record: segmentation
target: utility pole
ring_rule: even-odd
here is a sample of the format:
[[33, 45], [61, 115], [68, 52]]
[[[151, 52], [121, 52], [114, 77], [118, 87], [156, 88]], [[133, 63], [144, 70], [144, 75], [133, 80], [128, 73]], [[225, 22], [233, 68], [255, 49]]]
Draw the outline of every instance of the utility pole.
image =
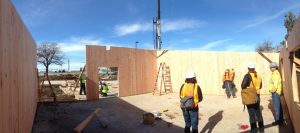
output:
[[158, 6], [158, 10], [157, 8], [158, 14], [156, 24], [157, 35], [156, 35], [157, 37], [156, 42], [157, 40], [156, 44], [157, 42], [156, 46], [157, 44], [156, 48], [159, 50], [161, 50], [161, 23], [160, 8], [160, 0], [158, 0], [158, 4], [157, 2]]
[[68, 72], [70, 72], [70, 59], [68, 57]]
[[[161, 41], [162, 43], [161, 38], [161, 22], [160, 7], [160, 0], [157, 0], [157, 17], [154, 19], [153, 17], [153, 33], [154, 31], [155, 32], [155, 36], [154, 47], [156, 50], [161, 50]], [[156, 29], [155, 31], [154, 30], [154, 25]], [[154, 37], [154, 34], [153, 35]]]
[[137, 50], [138, 47], [138, 43], [140, 42], [136, 41], [135, 43], [135, 47]]

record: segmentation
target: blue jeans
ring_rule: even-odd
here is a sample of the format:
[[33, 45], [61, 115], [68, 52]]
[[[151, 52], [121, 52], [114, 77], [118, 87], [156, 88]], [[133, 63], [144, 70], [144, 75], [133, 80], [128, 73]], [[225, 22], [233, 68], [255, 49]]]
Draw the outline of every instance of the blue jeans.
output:
[[183, 109], [182, 109], [185, 122], [185, 129], [190, 129], [192, 126], [192, 130], [198, 132], [198, 124], [199, 118], [198, 113], [198, 109], [199, 108], [187, 111]]
[[276, 93], [272, 93], [272, 98], [274, 107], [275, 115], [275, 121], [281, 121], [283, 120], [283, 116], [282, 112], [283, 114], [281, 104], [280, 95], [279, 95], [275, 92]]
[[235, 96], [235, 89], [234, 91], [235, 88], [233, 86], [233, 82], [231, 81], [225, 81], [225, 84], [224, 82], [226, 89], [226, 93], [228, 97], [230, 96], [230, 92], [228, 91], [231, 91], [232, 96]]

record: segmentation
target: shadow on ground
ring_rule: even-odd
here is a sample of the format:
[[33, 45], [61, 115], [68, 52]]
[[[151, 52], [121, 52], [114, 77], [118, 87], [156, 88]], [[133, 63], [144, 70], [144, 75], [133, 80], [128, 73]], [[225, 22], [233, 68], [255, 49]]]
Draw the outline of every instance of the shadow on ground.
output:
[[223, 109], [222, 111], [218, 111], [217, 113], [210, 117], [208, 122], [203, 128], [200, 132], [201, 133], [207, 133], [205, 132], [210, 133], [211, 133], [215, 126], [222, 120], [223, 116]]
[[102, 128], [97, 118], [94, 118], [83, 131], [83, 133], [101, 133], [99, 132], [108, 133], [157, 133], [161, 132], [166, 133], [168, 132], [173, 133], [181, 133], [184, 129], [180, 127], [173, 125], [170, 126], [167, 121], [161, 120], [156, 120], [155, 124], [151, 125], [146, 125], [142, 124], [142, 116], [145, 112], [138, 108], [117, 97], [107, 98], [96, 101], [67, 102], [63, 103], [39, 103], [33, 128], [33, 133], [71, 133], [75, 127], [79, 124], [92, 112], [97, 108], [101, 109], [100, 113], [101, 120], [105, 122], [109, 126], [106, 128]]

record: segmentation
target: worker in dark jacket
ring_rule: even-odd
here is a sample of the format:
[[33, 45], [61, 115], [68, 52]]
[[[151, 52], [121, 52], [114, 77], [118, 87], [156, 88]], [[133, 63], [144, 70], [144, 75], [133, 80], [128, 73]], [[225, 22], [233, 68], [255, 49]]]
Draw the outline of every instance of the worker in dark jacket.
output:
[[186, 72], [186, 76], [185, 83], [181, 86], [180, 91], [180, 99], [183, 99], [188, 97], [192, 97], [192, 102], [194, 106], [190, 109], [188, 109], [181, 107], [181, 109], [182, 109], [185, 122], [185, 128], [184, 132], [186, 133], [190, 133], [190, 129], [192, 126], [192, 133], [197, 133], [198, 131], [198, 126], [199, 116], [198, 112], [199, 108], [198, 107], [198, 103], [203, 100], [202, 92], [200, 87], [197, 83], [196, 76], [195, 72], [191, 71]]
[[250, 63], [249, 62], [248, 67], [249, 72], [245, 75], [241, 85], [242, 90], [243, 89], [254, 89], [254, 95], [256, 99], [256, 103], [247, 105], [246, 104], [248, 112], [251, 129], [251, 132], [257, 132], [257, 121], [258, 123], [258, 124], [260, 132], [264, 132], [264, 124], [261, 110], [260, 109], [260, 90], [262, 87], [262, 81], [260, 75], [259, 76], [255, 70], [255, 65], [254, 63]]

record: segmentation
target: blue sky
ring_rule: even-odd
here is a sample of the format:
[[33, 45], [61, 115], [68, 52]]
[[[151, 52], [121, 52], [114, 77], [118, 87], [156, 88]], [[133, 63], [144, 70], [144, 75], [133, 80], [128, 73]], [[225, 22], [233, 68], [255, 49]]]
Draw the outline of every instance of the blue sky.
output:
[[[65, 54], [66, 60], [70, 58], [71, 64], [71, 69], [77, 69], [83, 66], [85, 62], [85, 44], [104, 45], [109, 45], [127, 47], [134, 47], [137, 40], [139, 42], [137, 47], [145, 49], [153, 49], [152, 19], [156, 16], [156, 0], [25, 0], [12, 0], [25, 24], [28, 28], [37, 43], [48, 41], [58, 42]], [[249, 52], [254, 51], [256, 44], [265, 40], [269, 40], [276, 44], [283, 40], [287, 30], [283, 27], [284, 16], [289, 10], [298, 16], [300, 12], [300, 0], [250, 0], [246, 1], [234, 0], [161, 0], [162, 32], [162, 49], [181, 50], [225, 51], [232, 51]], [[66, 69], [67, 65], [62, 67]], [[58, 68], [54, 66], [51, 68]]]

